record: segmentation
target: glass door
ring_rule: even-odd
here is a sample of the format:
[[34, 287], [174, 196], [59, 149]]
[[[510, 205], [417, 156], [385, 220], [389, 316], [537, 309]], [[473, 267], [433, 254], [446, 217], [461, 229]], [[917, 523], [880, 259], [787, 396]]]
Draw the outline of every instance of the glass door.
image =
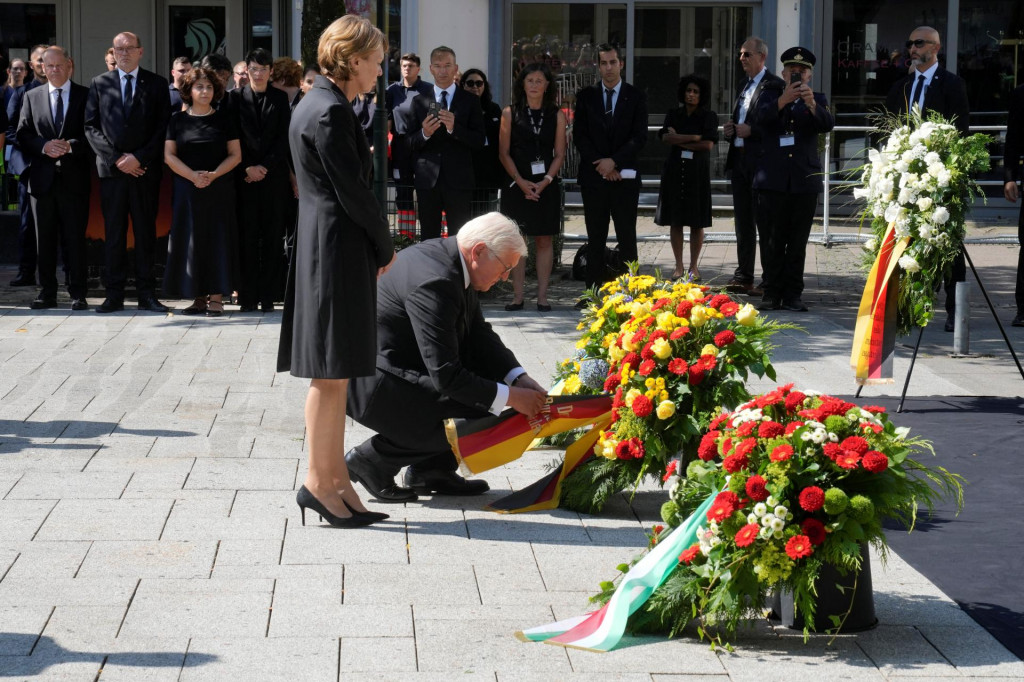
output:
[[226, 9], [223, 3], [207, 3], [196, 2], [188, 4], [167, 4], [166, 36], [168, 51], [167, 63], [179, 56], [188, 57], [195, 63], [207, 55], [217, 53], [227, 55], [226, 20]]

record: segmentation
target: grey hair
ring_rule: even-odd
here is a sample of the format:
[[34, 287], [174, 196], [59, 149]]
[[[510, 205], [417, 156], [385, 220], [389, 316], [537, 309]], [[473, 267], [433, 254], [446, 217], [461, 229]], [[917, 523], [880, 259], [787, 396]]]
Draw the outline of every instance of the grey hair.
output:
[[768, 53], [768, 46], [766, 42], [759, 37], [753, 36], [748, 36], [742, 45], [751, 45], [753, 50], [766, 57]]
[[61, 46], [57, 45], [49, 45], [44, 51], [44, 56], [46, 52], [54, 51], [62, 55], [66, 60], [71, 61], [71, 57], [67, 50]]
[[504, 254], [514, 250], [523, 259], [527, 254], [527, 246], [515, 221], [499, 212], [490, 212], [466, 223], [458, 232], [456, 238], [460, 247], [468, 251], [480, 243], [484, 244], [496, 254]]

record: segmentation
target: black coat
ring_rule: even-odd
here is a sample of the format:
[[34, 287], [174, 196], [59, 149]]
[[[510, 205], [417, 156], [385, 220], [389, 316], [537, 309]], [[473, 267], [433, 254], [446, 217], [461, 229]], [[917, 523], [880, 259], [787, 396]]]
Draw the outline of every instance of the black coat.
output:
[[[924, 113], [935, 111], [948, 119], [955, 119], [953, 123], [963, 136], [969, 132], [969, 106], [965, 81], [939, 65], [926, 91], [924, 101]], [[889, 112], [904, 114], [908, 111], [908, 101], [912, 98], [914, 84], [918, 75], [916, 71], [894, 84], [887, 95], [885, 107]]]
[[1024, 84], [1014, 90], [1011, 96], [1004, 150], [1004, 183], [1020, 181], [1024, 176]]
[[[821, 192], [823, 188], [822, 167], [819, 152], [819, 136], [832, 130], [834, 126], [834, 118], [828, 107], [828, 101], [823, 93], [814, 92], [815, 108], [813, 114], [801, 99], [779, 109], [778, 102], [784, 88], [773, 84], [768, 86], [758, 105], [756, 116], [760, 142], [754, 159], [755, 167], [753, 185], [754, 189], [800, 194]], [[792, 134], [795, 143], [790, 146], [780, 146], [781, 137]]]
[[416, 96], [412, 103], [407, 134], [404, 141], [408, 146], [412, 160], [415, 188], [420, 189], [432, 189], [438, 184], [454, 189], [473, 189], [475, 185], [473, 169], [473, 151], [484, 147], [485, 131], [482, 110], [476, 96], [457, 87], [448, 105], [455, 117], [455, 123], [451, 134], [442, 125], [426, 140], [422, 132], [422, 123], [428, 115], [430, 104], [435, 101], [433, 94]]
[[43, 155], [43, 146], [52, 139], [64, 139], [71, 145], [71, 153], [60, 157], [60, 188], [87, 196], [90, 188], [92, 152], [85, 137], [85, 112], [89, 91], [87, 87], [71, 82], [69, 94], [64, 104], [65, 116], [61, 131], [55, 129], [50, 103], [49, 87], [35, 88], [24, 97], [21, 119], [17, 131], [17, 140], [22, 151], [30, 163], [28, 174], [28, 188], [30, 195], [39, 196], [49, 191], [57, 178], [56, 166], [58, 159]]
[[250, 85], [230, 91], [231, 104], [237, 117], [242, 158], [240, 165], [241, 172], [244, 176], [244, 169], [256, 165], [263, 165], [270, 174], [282, 174], [288, 172], [288, 157], [289, 125], [291, 113], [290, 103], [286, 93], [271, 86], [267, 87], [261, 113], [257, 112], [255, 94]]
[[289, 274], [278, 359], [278, 371], [290, 370], [296, 376], [319, 378], [343, 378], [372, 375], [376, 364], [375, 305], [377, 269], [391, 262], [394, 252], [388, 224], [373, 193], [371, 183], [372, 160], [367, 140], [344, 94], [326, 78], [318, 75], [311, 89], [296, 106], [288, 133], [300, 198], [293, 261]]
[[638, 171], [635, 181], [627, 180], [623, 182], [640, 182], [637, 156], [647, 141], [648, 113], [646, 95], [630, 84], [623, 82], [616, 102], [610, 129], [606, 117], [602, 81], [578, 91], [575, 105], [573, 125], [573, 142], [580, 153], [580, 164], [577, 181], [580, 186], [604, 187], [605, 181], [595, 169], [593, 162], [603, 158], [613, 158], [617, 169], [633, 169]]
[[85, 115], [85, 134], [96, 157], [96, 166], [100, 178], [117, 177], [120, 173], [116, 166], [117, 161], [125, 152], [134, 155], [143, 168], [158, 175], [163, 165], [164, 145], [167, 125], [170, 117], [169, 85], [167, 79], [141, 68], [133, 85], [133, 104], [127, 120], [123, 116], [120, 71], [107, 72], [95, 77], [91, 82]]
[[[766, 70], [765, 74], [754, 89], [744, 123], [751, 126], [751, 135], [744, 139], [743, 147], [750, 162], [759, 155], [759, 147], [761, 143], [759, 131], [756, 126], [758, 106], [767, 87], [785, 87], [784, 80]], [[735, 167], [739, 154], [735, 143], [736, 137], [727, 138], [730, 144], [727, 156], [725, 169], [730, 170]], [[736, 101], [731, 118], [732, 122], [738, 122], [742, 100], [742, 93], [746, 86], [746, 82], [737, 90]]]

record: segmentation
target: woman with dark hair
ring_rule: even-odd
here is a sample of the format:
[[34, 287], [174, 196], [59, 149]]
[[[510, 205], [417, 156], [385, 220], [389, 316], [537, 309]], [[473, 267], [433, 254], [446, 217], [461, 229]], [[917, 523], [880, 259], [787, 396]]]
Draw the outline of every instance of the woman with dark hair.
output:
[[[498, 150], [499, 158], [512, 183], [502, 190], [501, 211], [516, 221], [525, 234], [534, 238], [536, 247], [536, 265], [538, 281], [537, 310], [547, 313], [551, 308], [547, 301], [547, 289], [553, 262], [552, 236], [558, 233], [560, 225], [561, 193], [558, 183], [558, 174], [564, 161], [566, 148], [566, 117], [556, 105], [556, 88], [550, 69], [541, 62], [525, 65], [514, 82], [511, 105], [502, 112]], [[509, 311], [521, 310], [524, 306], [525, 258], [513, 269], [514, 301], [504, 307]]]
[[702, 78], [690, 73], [679, 80], [677, 97], [682, 106], [668, 111], [664, 124], [658, 135], [662, 142], [671, 148], [664, 165], [654, 224], [670, 227], [670, 240], [675, 262], [672, 279], [681, 278], [685, 273], [682, 256], [684, 238], [683, 227], [690, 226], [690, 259], [688, 274], [694, 282], [700, 279], [698, 265], [704, 237], [704, 228], [711, 226], [710, 153], [718, 139], [718, 115], [707, 106], [710, 95], [710, 85]]
[[494, 102], [489, 84], [484, 73], [480, 69], [472, 68], [462, 74], [461, 87], [468, 92], [480, 98], [486, 133], [484, 147], [473, 152], [473, 161], [475, 185], [473, 200], [473, 215], [478, 216], [492, 211], [498, 188], [504, 178], [498, 158], [498, 143], [501, 115], [501, 106]]
[[237, 242], [233, 179], [231, 172], [242, 160], [237, 125], [226, 109], [214, 109], [214, 102], [223, 96], [223, 86], [214, 71], [199, 67], [184, 74], [179, 94], [187, 108], [172, 115], [167, 129], [164, 160], [173, 172], [172, 224], [168, 244], [167, 262], [163, 282], [165, 295], [174, 298], [192, 298], [194, 302], [180, 313], [187, 315], [221, 316], [223, 310], [223, 295], [233, 291]]

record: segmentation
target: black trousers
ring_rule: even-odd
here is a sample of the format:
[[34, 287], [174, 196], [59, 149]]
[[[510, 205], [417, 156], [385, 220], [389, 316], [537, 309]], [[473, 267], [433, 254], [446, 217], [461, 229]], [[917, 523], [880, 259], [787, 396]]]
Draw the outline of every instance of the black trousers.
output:
[[1022, 207], [1019, 214], [1018, 233], [1019, 242], [1022, 246], [1019, 250], [1015, 292], [1015, 297], [1018, 315], [1024, 315], [1024, 203], [1022, 203]]
[[30, 276], [36, 271], [37, 263], [37, 248], [35, 222], [31, 207], [31, 203], [25, 182], [19, 180], [17, 184], [18, 191], [19, 221], [18, 243], [19, 247], [19, 276]]
[[445, 211], [449, 237], [455, 236], [460, 228], [472, 218], [471, 208], [473, 189], [456, 189], [444, 186], [440, 183], [429, 189], [417, 189], [418, 209], [422, 240], [440, 237], [442, 232], [442, 211]]
[[283, 299], [282, 286], [283, 282], [284, 244], [286, 208], [292, 196], [287, 173], [268, 173], [263, 181], [252, 183], [243, 182], [244, 174], [239, 174], [238, 192], [239, 270], [238, 301], [239, 305], [269, 304]]
[[790, 193], [760, 190], [756, 193], [757, 209], [757, 223], [762, 235], [767, 236], [767, 248], [762, 244], [762, 256], [764, 280], [764, 293], [766, 297], [788, 301], [800, 298], [804, 287], [803, 277], [807, 244], [819, 196], [815, 193]]
[[605, 252], [610, 221], [613, 221], [620, 254], [625, 263], [638, 260], [637, 249], [636, 228], [640, 183], [636, 180], [604, 181], [600, 186], [580, 186], [584, 209], [584, 216], [588, 239], [586, 283], [587, 288], [606, 282]]
[[739, 158], [733, 169], [731, 182], [733, 197], [735, 232], [737, 243], [737, 254], [738, 264], [732, 279], [744, 284], [754, 284], [755, 260], [758, 243], [760, 240], [761, 252], [760, 262], [763, 275], [766, 265], [766, 252], [768, 248], [768, 236], [765, 231], [757, 229], [755, 193], [752, 186], [754, 166], [744, 158], [745, 152], [739, 152]]
[[104, 282], [107, 298], [123, 301], [127, 275], [127, 244], [128, 222], [130, 216], [134, 240], [135, 270], [137, 294], [140, 299], [153, 297], [155, 289], [155, 278], [153, 271], [160, 175], [159, 168], [150, 167], [142, 177], [135, 177], [119, 172], [116, 176], [100, 179], [101, 206], [105, 224], [105, 273]]
[[61, 253], [67, 275], [68, 292], [71, 298], [85, 298], [87, 293], [86, 235], [89, 207], [89, 195], [66, 191], [56, 182], [45, 194], [31, 197], [31, 204], [36, 230], [36, 242], [38, 246], [38, 260], [39, 282], [41, 287], [40, 298], [52, 299], [56, 297], [58, 286], [57, 272], [58, 247]]

